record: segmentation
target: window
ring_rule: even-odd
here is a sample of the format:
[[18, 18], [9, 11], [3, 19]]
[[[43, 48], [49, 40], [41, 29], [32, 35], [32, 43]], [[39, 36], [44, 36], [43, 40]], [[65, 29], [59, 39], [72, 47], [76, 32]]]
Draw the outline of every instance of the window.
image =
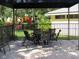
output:
[[[74, 19], [78, 18], [78, 14], [71, 14], [73, 15], [69, 15], [69, 18]], [[68, 18], [68, 14], [67, 17]]]
[[55, 18], [58, 19], [65, 19], [65, 15], [56, 15]]

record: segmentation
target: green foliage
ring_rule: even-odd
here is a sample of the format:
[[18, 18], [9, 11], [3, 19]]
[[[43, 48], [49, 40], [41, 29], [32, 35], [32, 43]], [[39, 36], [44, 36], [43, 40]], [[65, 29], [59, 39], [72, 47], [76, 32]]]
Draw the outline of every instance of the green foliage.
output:
[[[27, 8], [25, 9], [17, 9], [15, 13], [16, 16], [18, 17], [22, 17], [22, 19], [24, 15], [27, 14], [30, 16], [34, 17], [36, 14], [37, 16], [38, 17], [40, 21], [39, 24], [39, 28], [43, 29], [47, 29], [50, 28], [50, 22], [48, 18], [44, 16], [44, 14], [52, 10], [55, 10], [51, 8]], [[4, 17], [2, 18], [7, 17], [5, 18], [10, 17], [12, 17], [13, 14], [11, 13], [13, 13], [11, 8], [10, 8], [3, 6], [0, 5], [0, 16]], [[0, 22], [1, 24], [3, 23], [1, 22]]]
[[3, 6], [0, 5], [0, 16], [5, 17], [11, 17], [12, 15], [12, 9], [7, 7]]
[[[24, 9], [18, 10], [18, 14], [19, 13], [18, 15], [23, 14], [25, 14], [25, 13], [29, 15], [30, 16], [34, 17], [36, 15], [39, 19], [39, 23], [38, 28], [43, 29], [41, 30], [46, 30], [50, 28], [51, 27], [50, 22], [50, 20], [46, 17], [43, 15], [49, 11], [54, 10], [51, 8], [33, 8], [35, 9], [31, 8], [33, 9]], [[22, 13], [19, 12], [21, 11]], [[24, 12], [22, 12], [22, 11], [23, 11]]]
[[43, 30], [49, 30], [47, 29], [51, 28], [50, 20], [46, 17], [43, 15], [49, 11], [54, 10], [51, 8], [46, 8], [48, 9], [44, 8], [37, 8], [32, 10], [32, 11], [36, 13], [33, 14], [38, 16], [37, 17], [39, 18], [39, 28]]
[[50, 20], [48, 19], [44, 16], [43, 16], [39, 23], [39, 28], [43, 30], [49, 30], [47, 29], [51, 28]]
[[12, 17], [12, 10], [13, 9], [9, 8], [6, 7], [4, 14], [5, 17]]
[[4, 24], [1, 20], [0, 22], [0, 26], [3, 26]]
[[0, 26], [3, 26], [4, 24], [4, 22], [1, 18], [0, 20]]
[[15, 35], [18, 37], [24, 37], [25, 36], [23, 31], [18, 31], [20, 30], [16, 31], [15, 30]]

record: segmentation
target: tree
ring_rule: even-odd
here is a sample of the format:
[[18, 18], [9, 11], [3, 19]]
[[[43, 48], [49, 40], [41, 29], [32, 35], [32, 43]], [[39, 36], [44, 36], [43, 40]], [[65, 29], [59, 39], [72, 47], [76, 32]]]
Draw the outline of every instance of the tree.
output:
[[39, 21], [39, 28], [43, 30], [47, 30], [47, 29], [51, 28], [51, 26], [49, 18], [45, 17], [44, 14], [50, 11], [54, 10], [56, 9], [48, 8], [34, 8], [30, 9], [25, 9], [27, 14], [29, 14], [29, 16], [33, 16], [34, 18], [35, 14], [39, 19], [40, 23]]
[[[17, 13], [14, 14], [18, 17], [22, 17], [23, 18], [25, 14], [29, 14], [27, 15], [34, 17], [36, 15], [39, 19], [41, 24], [49, 22], [50, 23], [49, 19], [48, 18], [44, 16], [44, 14], [50, 11], [54, 10], [56, 9], [50, 8], [28, 8], [24, 9], [17, 9]], [[7, 7], [3, 6], [0, 5], [0, 17], [2, 18], [6, 18], [4, 17], [8, 18], [6, 17], [12, 17], [12, 9]], [[43, 28], [45, 26], [44, 24]], [[47, 26], [47, 25], [46, 24], [46, 26]], [[48, 25], [48, 27], [49, 27], [49, 26]]]

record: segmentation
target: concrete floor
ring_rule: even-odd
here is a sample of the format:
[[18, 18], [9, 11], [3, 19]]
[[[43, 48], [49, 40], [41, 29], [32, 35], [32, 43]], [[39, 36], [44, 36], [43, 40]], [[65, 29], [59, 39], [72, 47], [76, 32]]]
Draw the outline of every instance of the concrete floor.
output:
[[59, 41], [55, 42], [55, 41], [50, 43], [50, 44], [46, 46], [46, 45], [41, 46], [37, 46], [30, 44], [32, 45], [28, 44], [31, 42], [25, 42], [29, 45], [28, 46], [24, 46], [24, 47], [21, 45], [22, 41], [18, 41], [12, 42], [10, 44], [11, 51], [9, 51], [7, 47], [5, 47], [7, 52], [5, 56], [1, 51], [0, 54], [0, 59], [79, 59], [79, 51], [77, 49], [77, 44], [78, 44], [77, 40], [68, 40], [70, 41], [66, 40], [62, 40], [64, 41]]

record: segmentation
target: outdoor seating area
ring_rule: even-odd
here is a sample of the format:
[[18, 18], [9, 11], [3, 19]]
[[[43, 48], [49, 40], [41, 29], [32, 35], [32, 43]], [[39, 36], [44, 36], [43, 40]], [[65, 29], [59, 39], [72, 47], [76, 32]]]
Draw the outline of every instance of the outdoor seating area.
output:
[[34, 44], [49, 44], [50, 41], [57, 41], [58, 39], [59, 33], [60, 35], [61, 30], [59, 30], [59, 31], [56, 35], [55, 30], [57, 29], [50, 29], [47, 31], [43, 31], [39, 29], [35, 29], [33, 33], [31, 35], [33, 36], [29, 37], [31, 36], [25, 31], [24, 32], [25, 36], [23, 44], [26, 40], [33, 41]]

